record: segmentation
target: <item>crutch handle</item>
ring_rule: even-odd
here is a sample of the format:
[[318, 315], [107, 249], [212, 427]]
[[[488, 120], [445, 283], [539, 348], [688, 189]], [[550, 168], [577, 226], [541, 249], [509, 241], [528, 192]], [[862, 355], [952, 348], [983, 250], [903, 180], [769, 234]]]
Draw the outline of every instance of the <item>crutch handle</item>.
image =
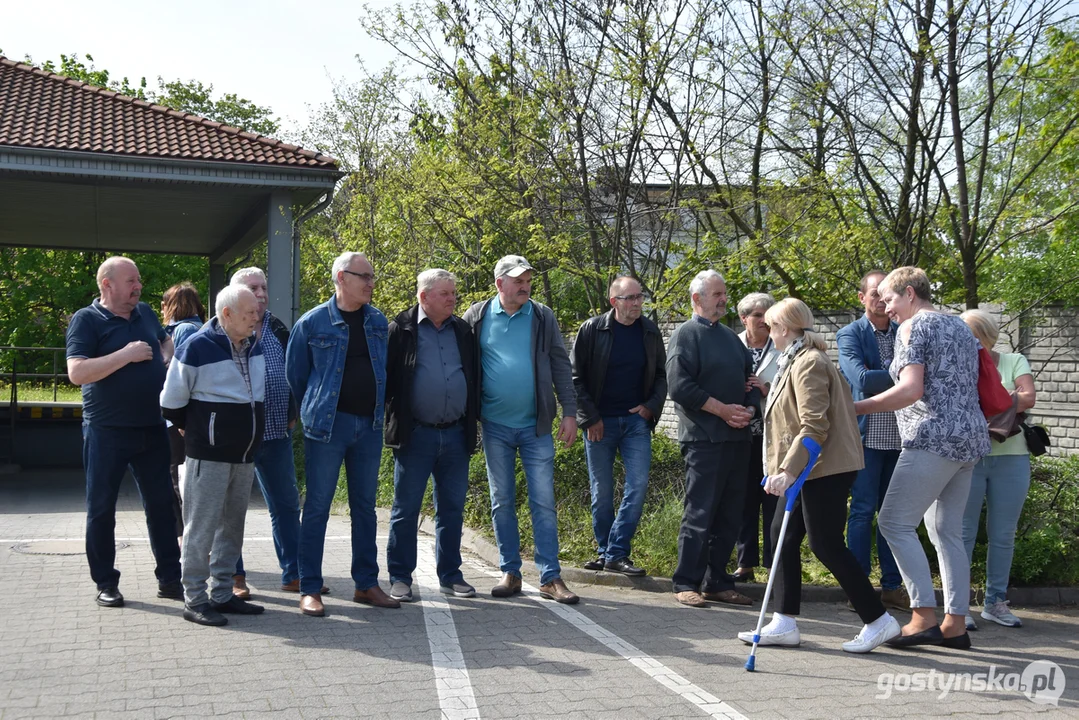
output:
[[[803, 470], [799, 475], [793, 485], [785, 491], [786, 505], [785, 507], [786, 511], [792, 511], [798, 495], [800, 491], [817, 460], [821, 451], [821, 445], [809, 437], [803, 437], [801, 441], [809, 454], [809, 458]], [[761, 485], [764, 486], [767, 480], [767, 476], [762, 480]]]

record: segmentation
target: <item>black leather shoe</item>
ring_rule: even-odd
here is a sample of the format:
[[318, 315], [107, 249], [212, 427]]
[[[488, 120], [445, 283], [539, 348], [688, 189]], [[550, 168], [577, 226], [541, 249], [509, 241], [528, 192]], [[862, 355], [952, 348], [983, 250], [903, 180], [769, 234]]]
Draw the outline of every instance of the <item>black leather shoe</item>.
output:
[[890, 646], [899, 648], [912, 647], [922, 645], [941, 645], [944, 639], [939, 626], [935, 626], [925, 630], [909, 635], [899, 635], [885, 642]]
[[603, 557], [598, 557], [598, 558], [588, 561], [583, 564], [583, 568], [587, 570], [598, 571], [604, 570], [605, 565], [605, 561]]
[[183, 587], [181, 581], [177, 580], [171, 582], [158, 584], [157, 598], [162, 598], [178, 600], [183, 600]]
[[124, 607], [124, 599], [117, 587], [110, 587], [100, 590], [97, 595], [96, 600], [98, 605], [106, 607]]
[[971, 649], [971, 642], [969, 633], [965, 632], [963, 634], [953, 637], [946, 637], [941, 639], [940, 646], [952, 649], [960, 649], [964, 650]]
[[734, 582], [755, 582], [755, 571], [750, 568], [739, 568], [731, 575]]
[[223, 626], [229, 622], [221, 613], [217, 611], [208, 603], [204, 603], [199, 605], [191, 607], [184, 606], [183, 616], [185, 620], [198, 624], [208, 626]]
[[220, 613], [225, 613], [249, 615], [261, 614], [265, 609], [263, 606], [251, 603], [243, 600], [234, 595], [229, 600], [223, 603], [211, 603], [212, 609]]
[[624, 574], [628, 576], [641, 576], [645, 575], [645, 570], [632, 564], [631, 560], [627, 557], [623, 557], [606, 563], [605, 570], [611, 572]]

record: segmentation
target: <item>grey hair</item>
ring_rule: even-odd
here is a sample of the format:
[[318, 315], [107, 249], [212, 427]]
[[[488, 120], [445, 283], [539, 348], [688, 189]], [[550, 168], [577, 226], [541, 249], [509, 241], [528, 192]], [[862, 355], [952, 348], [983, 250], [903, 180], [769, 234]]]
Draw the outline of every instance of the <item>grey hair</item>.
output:
[[739, 317], [746, 317], [756, 310], [766, 311], [775, 304], [775, 300], [770, 294], [761, 292], [755, 292], [747, 295], [740, 300], [737, 305], [737, 313]]
[[221, 290], [216, 297], [215, 302], [215, 314], [220, 322], [223, 318], [223, 310], [226, 308], [233, 309], [241, 297], [247, 295], [254, 299], [254, 294], [246, 286], [239, 284], [230, 284]]
[[725, 283], [725, 281], [722, 275], [717, 271], [713, 269], [708, 269], [700, 272], [694, 277], [690, 284], [690, 295], [691, 303], [693, 295], [702, 293], [705, 285], [709, 280], [717, 279]]
[[243, 284], [246, 277], [254, 275], [261, 276], [264, 282], [266, 281], [266, 274], [261, 268], [254, 266], [238, 269], [232, 276], [230, 282], [231, 285]]
[[102, 262], [97, 271], [96, 276], [96, 280], [99, 290], [103, 289], [103, 281], [106, 279], [112, 279], [114, 270], [121, 265], [126, 264], [130, 264], [137, 267], [133, 260], [129, 258], [121, 256], [114, 256], [108, 258]]
[[610, 284], [608, 293], [608, 297], [615, 297], [616, 287], [620, 287], [627, 281], [632, 281], [638, 284], [643, 290], [643, 286], [637, 278], [629, 274], [620, 274], [615, 277]]
[[335, 285], [338, 283], [338, 276], [341, 271], [347, 270], [353, 261], [358, 258], [370, 264], [367, 257], [364, 253], [356, 252], [344, 252], [335, 259], [332, 265], [332, 279]]
[[456, 276], [450, 272], [446, 270], [438, 268], [424, 270], [417, 277], [417, 298], [419, 293], [431, 290], [437, 283], [444, 281], [450, 281], [456, 284], [457, 280]]

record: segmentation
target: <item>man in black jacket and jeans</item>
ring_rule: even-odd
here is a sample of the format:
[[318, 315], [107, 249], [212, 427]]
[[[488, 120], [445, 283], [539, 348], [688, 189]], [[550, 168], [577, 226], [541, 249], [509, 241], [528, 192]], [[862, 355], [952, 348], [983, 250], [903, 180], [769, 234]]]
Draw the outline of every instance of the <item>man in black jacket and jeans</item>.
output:
[[[630, 561], [630, 545], [644, 506], [651, 464], [651, 435], [661, 414], [667, 391], [663, 338], [656, 324], [642, 316], [644, 296], [640, 283], [630, 276], [619, 276], [611, 284], [608, 295], [613, 310], [584, 322], [578, 332], [571, 356], [576, 394], [578, 426], [585, 429], [586, 455], [591, 486], [593, 529], [599, 550], [597, 558], [583, 565], [588, 570], [605, 570], [631, 575], [642, 575], [646, 573]], [[616, 518], [613, 505], [614, 491], [613, 465], [617, 451], [621, 453], [625, 470], [624, 492]]]
[[427, 269], [417, 277], [417, 304], [396, 317], [388, 326], [385, 444], [395, 451], [394, 494], [387, 551], [392, 598], [405, 602], [413, 601], [412, 584], [417, 562], [417, 535], [419, 514], [429, 477], [434, 476], [436, 570], [441, 592], [458, 597], [474, 597], [475, 589], [463, 579], [460, 549], [470, 456], [476, 448], [477, 407], [474, 346], [469, 326], [453, 314], [456, 302], [456, 278], [444, 269]]

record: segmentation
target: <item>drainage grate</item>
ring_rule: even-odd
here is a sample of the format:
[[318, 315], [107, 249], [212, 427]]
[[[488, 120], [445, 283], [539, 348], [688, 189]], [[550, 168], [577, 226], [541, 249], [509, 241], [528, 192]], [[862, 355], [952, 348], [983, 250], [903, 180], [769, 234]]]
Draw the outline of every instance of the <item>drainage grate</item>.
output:
[[[85, 542], [81, 540], [44, 540], [23, 543], [10, 547], [13, 551], [21, 554], [36, 555], [72, 556], [85, 554]], [[119, 542], [115, 545], [118, 551], [128, 547], [127, 543]]]

